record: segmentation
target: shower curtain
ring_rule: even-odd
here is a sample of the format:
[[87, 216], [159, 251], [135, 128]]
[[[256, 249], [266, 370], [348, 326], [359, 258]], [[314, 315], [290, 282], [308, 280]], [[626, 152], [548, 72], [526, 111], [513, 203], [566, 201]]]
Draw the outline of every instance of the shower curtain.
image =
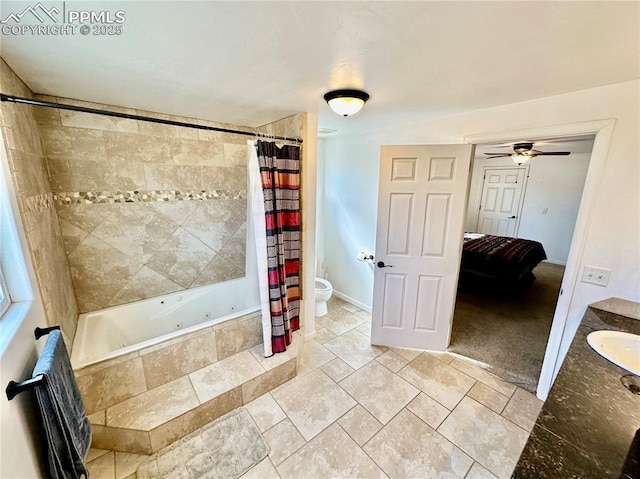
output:
[[299, 272], [300, 268], [300, 219], [299, 198], [300, 176], [300, 147], [288, 145], [279, 148], [274, 142], [256, 141], [249, 141], [249, 187], [251, 194], [251, 204], [255, 235], [262, 314], [264, 353], [265, 357], [284, 351], [291, 342], [291, 333], [299, 328], [300, 292]]

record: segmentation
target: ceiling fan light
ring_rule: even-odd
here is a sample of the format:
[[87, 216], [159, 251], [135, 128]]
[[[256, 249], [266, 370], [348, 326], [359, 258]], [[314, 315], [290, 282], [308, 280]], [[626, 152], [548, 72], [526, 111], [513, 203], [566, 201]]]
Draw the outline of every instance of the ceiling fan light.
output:
[[338, 114], [346, 117], [354, 114], [361, 110], [365, 103], [369, 99], [369, 95], [365, 92], [358, 90], [337, 90], [326, 93], [323, 97], [333, 111]]
[[520, 165], [524, 164], [524, 163], [528, 162], [531, 157], [532, 156], [528, 155], [515, 153], [510, 156], [515, 164]]

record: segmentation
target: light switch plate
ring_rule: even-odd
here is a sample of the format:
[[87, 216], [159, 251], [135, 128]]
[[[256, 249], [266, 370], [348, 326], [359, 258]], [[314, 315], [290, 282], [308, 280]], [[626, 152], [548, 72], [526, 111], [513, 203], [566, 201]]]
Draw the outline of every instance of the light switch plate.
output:
[[583, 282], [597, 285], [602, 286], [607, 286], [611, 275], [611, 270], [592, 266], [585, 266], [583, 272], [581, 280]]

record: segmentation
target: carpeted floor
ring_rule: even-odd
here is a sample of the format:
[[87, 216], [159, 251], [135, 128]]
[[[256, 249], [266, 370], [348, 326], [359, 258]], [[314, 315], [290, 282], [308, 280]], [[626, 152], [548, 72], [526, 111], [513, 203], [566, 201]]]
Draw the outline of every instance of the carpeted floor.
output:
[[458, 290], [454, 316], [451, 345], [449, 351], [479, 361], [479, 365], [502, 378], [535, 393], [564, 270], [563, 266], [542, 262], [534, 271], [536, 279], [526, 290], [510, 299]]

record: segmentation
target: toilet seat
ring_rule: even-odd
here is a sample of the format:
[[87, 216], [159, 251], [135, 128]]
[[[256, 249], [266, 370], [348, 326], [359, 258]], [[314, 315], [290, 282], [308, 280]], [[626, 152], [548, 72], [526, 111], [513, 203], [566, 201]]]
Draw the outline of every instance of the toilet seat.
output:
[[332, 288], [331, 284], [327, 281], [321, 278], [315, 278], [315, 290], [318, 291], [327, 291], [331, 289], [333, 289]]
[[333, 287], [330, 282], [321, 278], [315, 277], [315, 316], [318, 317], [327, 314], [328, 310], [326, 302], [330, 299], [333, 293]]

